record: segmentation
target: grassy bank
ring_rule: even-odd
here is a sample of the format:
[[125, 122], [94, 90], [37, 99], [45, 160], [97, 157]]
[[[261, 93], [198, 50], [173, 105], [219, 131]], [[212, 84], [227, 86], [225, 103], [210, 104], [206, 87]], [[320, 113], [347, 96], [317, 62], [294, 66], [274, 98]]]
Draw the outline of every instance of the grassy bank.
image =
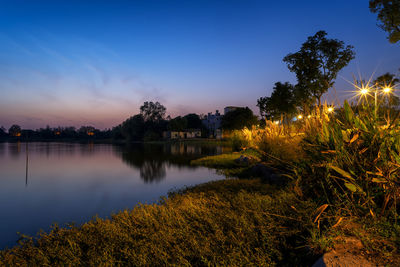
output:
[[[344, 107], [335, 114], [323, 110], [317, 110], [302, 121], [282, 125], [267, 121], [267, 126], [263, 128], [255, 127], [234, 132], [233, 142], [242, 152], [204, 158], [192, 163], [220, 169], [224, 173], [236, 175], [240, 177], [255, 177], [252, 166], [256, 164], [272, 169], [286, 179], [286, 188], [297, 195], [301, 201], [310, 201], [318, 207], [314, 212], [315, 216], [313, 222], [319, 231], [312, 231], [308, 245], [315, 248], [314, 253], [328, 251], [343, 246], [349, 240], [356, 240], [357, 245], [346, 245], [346, 250], [358, 255], [364, 255], [382, 265], [400, 266], [400, 185], [399, 181], [400, 169], [400, 123], [398, 115], [392, 117], [379, 115], [388, 112], [375, 112], [374, 106], [364, 105], [353, 108], [345, 101]], [[249, 160], [247, 166], [240, 166], [239, 156], [244, 157], [248, 151], [255, 151], [259, 153], [258, 161]], [[267, 172], [265, 176], [272, 175]]]
[[159, 204], [136, 206], [133, 210], [129, 210], [113, 215], [111, 219], [95, 219], [79, 227], [70, 226], [69, 230], [55, 227], [49, 234], [43, 233], [38, 240], [25, 239], [20, 246], [0, 253], [0, 265], [118, 265], [122, 264], [137, 265], [164, 265], [168, 264], [187, 265], [295, 265], [312, 262], [316, 256], [306, 249], [307, 239], [312, 229], [312, 211], [316, 208], [314, 203], [299, 200], [295, 195], [263, 183], [259, 180], [242, 180], [231, 179], [210, 183], [172, 193]]

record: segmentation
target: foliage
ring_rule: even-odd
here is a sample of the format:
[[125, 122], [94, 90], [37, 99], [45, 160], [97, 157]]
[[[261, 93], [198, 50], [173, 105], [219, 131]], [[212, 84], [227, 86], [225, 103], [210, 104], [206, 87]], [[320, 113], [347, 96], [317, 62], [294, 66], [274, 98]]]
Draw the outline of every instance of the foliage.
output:
[[297, 99], [301, 102], [309, 102], [311, 97], [318, 101], [318, 106], [321, 106], [321, 97], [328, 89], [332, 87], [339, 71], [349, 63], [353, 59], [355, 54], [352, 46], [345, 46], [343, 41], [340, 41], [336, 39], [326, 39], [327, 32], [323, 31], [318, 31], [314, 36], [310, 36], [305, 43], [303, 43], [301, 48], [298, 52], [289, 54], [282, 60], [287, 63], [289, 70], [295, 73], [298, 81], [298, 89], [303, 91], [297, 95], [305, 97], [302, 99]]
[[54, 227], [50, 234], [42, 233], [39, 239], [34, 241], [30, 238], [21, 239], [21, 246], [0, 252], [0, 265], [42, 266], [75, 265], [91, 266], [106, 265], [158, 266], [171, 265], [217, 265], [236, 266], [243, 265], [272, 266], [285, 264], [294, 266], [309, 264], [316, 258], [310, 254], [307, 262], [301, 249], [296, 248], [305, 246], [305, 235], [313, 228], [311, 215], [316, 206], [312, 202], [299, 201], [295, 195], [262, 183], [258, 180], [224, 180], [173, 193], [158, 205], [140, 205], [131, 210], [126, 210], [114, 215], [109, 219], [94, 219], [79, 227], [71, 225], [69, 229]]
[[179, 116], [172, 119], [168, 122], [168, 130], [177, 131], [183, 131], [186, 129], [188, 129], [188, 120], [184, 117]]
[[185, 120], [186, 118], [187, 124], [187, 128], [190, 129], [199, 129], [203, 128], [203, 124], [200, 118], [200, 116], [194, 113], [191, 113], [184, 116]]
[[378, 13], [378, 19], [381, 23], [379, 26], [389, 34], [388, 38], [391, 43], [397, 43], [400, 39], [400, 0], [369, 0], [369, 7], [372, 13]]
[[262, 97], [257, 100], [257, 106], [259, 107], [261, 116], [266, 119], [273, 120], [281, 119], [280, 118], [282, 114], [286, 118], [291, 116], [292, 114], [296, 113], [296, 100], [294, 92], [294, 86], [288, 82], [283, 83], [277, 82], [274, 87], [270, 97]]
[[299, 133], [298, 126], [293, 124], [289, 125], [281, 124], [277, 124], [273, 121], [265, 120], [266, 125], [263, 127], [259, 127], [245, 128], [239, 131], [235, 131], [233, 134], [233, 145], [238, 149], [249, 148], [253, 148], [259, 151], [263, 154], [264, 160], [267, 158], [274, 158], [279, 161], [289, 163], [293, 161], [296, 161], [302, 157], [302, 151], [299, 145], [302, 137]]
[[112, 136], [116, 133], [116, 130], [112, 131], [110, 129], [100, 130], [95, 128], [91, 126], [81, 126], [77, 131], [75, 127], [58, 127], [52, 128], [49, 126], [35, 130], [24, 129], [22, 130], [20, 126], [14, 125], [10, 128], [12, 132], [0, 134], [0, 138], [1, 137], [7, 140], [13, 140], [13, 138], [17, 137], [21, 140], [35, 141], [68, 140], [68, 141], [75, 140], [111, 140]]
[[374, 217], [380, 215], [390, 215], [397, 220], [398, 215], [397, 208], [400, 190], [399, 176], [400, 172], [400, 126], [397, 118], [384, 124], [375, 118], [373, 110], [369, 106], [365, 106], [356, 114], [345, 101], [343, 114], [339, 119], [323, 121], [321, 127], [307, 133], [304, 142], [304, 148], [308, 157], [298, 171], [301, 175], [301, 182], [308, 195], [317, 197], [338, 208], [345, 214], [362, 216], [369, 215]]
[[145, 121], [157, 122], [163, 120], [166, 112], [166, 108], [161, 104], [158, 102], [146, 101], [140, 108], [140, 113], [143, 117]]
[[2, 125], [0, 128], [0, 137], [4, 137], [7, 136], [6, 130]]
[[138, 114], [137, 114], [124, 121], [121, 125], [121, 133], [125, 139], [129, 140], [130, 141], [140, 141], [143, 139], [144, 133], [144, 119], [142, 115]]
[[15, 124], [13, 125], [9, 128], [8, 133], [11, 136], [18, 136], [21, 132], [21, 127], [18, 125]]
[[219, 169], [228, 168], [234, 168], [243, 167], [243, 164], [235, 161], [241, 157], [241, 156], [245, 156], [250, 159], [250, 164], [254, 163], [259, 162], [262, 155], [254, 149], [247, 149], [240, 152], [227, 153], [218, 155], [208, 156], [198, 159], [191, 161], [191, 165], [198, 165], [215, 168]]
[[228, 130], [242, 129], [244, 127], [250, 127], [258, 123], [258, 121], [257, 117], [253, 114], [252, 110], [247, 107], [245, 108], [237, 108], [234, 110], [228, 112], [222, 117], [221, 124], [222, 128]]

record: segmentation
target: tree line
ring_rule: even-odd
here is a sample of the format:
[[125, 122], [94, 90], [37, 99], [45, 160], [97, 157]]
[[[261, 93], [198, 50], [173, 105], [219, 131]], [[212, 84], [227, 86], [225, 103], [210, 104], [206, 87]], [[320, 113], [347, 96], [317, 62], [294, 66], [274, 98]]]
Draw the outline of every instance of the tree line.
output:
[[[83, 126], [77, 129], [74, 127], [60, 127], [52, 128], [48, 126], [37, 130], [23, 129], [18, 125], [13, 125], [7, 130], [3, 127], [0, 128], [0, 139], [15, 140], [72, 140], [76, 139], [81, 140], [124, 140], [130, 142], [153, 141], [162, 140], [164, 131], [175, 131], [198, 130], [202, 131], [202, 137], [208, 137], [210, 133], [206, 126], [202, 123], [203, 116], [193, 113], [173, 118], [166, 116], [166, 107], [158, 102], [147, 101], [139, 108], [140, 112], [132, 116], [111, 129], [100, 130], [90, 126]], [[243, 108], [238, 108], [228, 113], [222, 117], [221, 127], [226, 130], [240, 129], [246, 127], [259, 123], [258, 119], [248, 107]]]

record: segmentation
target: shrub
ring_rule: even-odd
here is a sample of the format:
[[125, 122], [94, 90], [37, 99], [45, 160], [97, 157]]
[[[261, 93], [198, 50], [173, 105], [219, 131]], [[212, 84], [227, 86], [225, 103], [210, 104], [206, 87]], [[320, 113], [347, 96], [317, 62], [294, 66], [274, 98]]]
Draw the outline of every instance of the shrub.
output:
[[298, 171], [302, 180], [303, 187], [308, 193], [334, 205], [350, 215], [364, 215], [369, 214], [374, 217], [378, 213], [383, 214], [389, 209], [394, 216], [397, 216], [400, 182], [399, 178], [400, 170], [400, 128], [397, 117], [393, 120], [383, 121], [375, 116], [372, 108], [364, 105], [356, 114], [347, 102], [345, 102], [342, 116], [332, 120], [321, 120], [321, 126], [307, 133], [303, 143], [303, 147], [307, 155], [307, 159], [300, 164]]

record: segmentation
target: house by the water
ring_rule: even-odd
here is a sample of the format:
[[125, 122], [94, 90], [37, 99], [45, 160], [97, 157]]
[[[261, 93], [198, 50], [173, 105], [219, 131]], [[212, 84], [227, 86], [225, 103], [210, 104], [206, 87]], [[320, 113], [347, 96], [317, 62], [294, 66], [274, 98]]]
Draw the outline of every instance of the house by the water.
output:
[[201, 130], [199, 129], [187, 129], [189, 130], [179, 131], [164, 131], [163, 134], [163, 138], [166, 139], [184, 139], [201, 138]]

